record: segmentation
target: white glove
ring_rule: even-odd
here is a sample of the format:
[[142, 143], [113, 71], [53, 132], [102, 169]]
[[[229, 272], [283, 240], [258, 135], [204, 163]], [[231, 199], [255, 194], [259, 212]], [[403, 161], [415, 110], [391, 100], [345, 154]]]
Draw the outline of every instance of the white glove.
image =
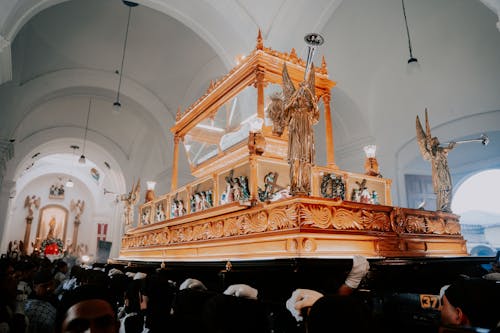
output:
[[347, 277], [345, 281], [346, 285], [355, 290], [359, 285], [361, 281], [366, 275], [370, 268], [369, 262], [367, 260], [364, 256], [357, 255], [353, 257], [353, 264], [352, 268]]
[[302, 321], [303, 317], [301, 316], [301, 312], [303, 308], [307, 307], [311, 307], [315, 302], [324, 295], [314, 290], [304, 289], [296, 289], [292, 294], [290, 298], [286, 302], [286, 307], [291, 313], [297, 321]]
[[206, 291], [207, 289], [205, 285], [200, 281], [196, 279], [188, 278], [180, 285], [179, 290], [190, 289], [202, 291]]
[[258, 291], [258, 290], [254, 288], [244, 284], [233, 284], [235, 285], [230, 285], [224, 292], [225, 295], [229, 295], [239, 297], [243, 297], [251, 299], [257, 299]]

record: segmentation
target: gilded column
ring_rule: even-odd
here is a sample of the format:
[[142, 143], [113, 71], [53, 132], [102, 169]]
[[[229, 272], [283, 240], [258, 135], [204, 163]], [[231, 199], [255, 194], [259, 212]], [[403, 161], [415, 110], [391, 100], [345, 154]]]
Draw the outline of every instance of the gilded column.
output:
[[334, 152], [334, 145], [333, 130], [331, 117], [330, 102], [331, 97], [330, 92], [322, 96], [324, 104], [325, 120], [326, 147], [327, 165], [329, 167], [337, 169], [338, 168], [335, 163]]
[[219, 191], [218, 176], [215, 172], [213, 175], [212, 173], [213, 185], [213, 190], [212, 197], [213, 205], [214, 207], [219, 205]]
[[31, 228], [32, 224], [33, 216], [27, 216], [26, 219], [26, 226], [24, 238], [24, 248], [20, 250], [22, 250], [23, 254], [27, 254], [27, 252], [30, 242], [30, 238]]
[[81, 223], [79, 219], [75, 219], [74, 224], [73, 234], [72, 239], [72, 251], [75, 252], [77, 248], [77, 246], [79, 227], [80, 223]]
[[180, 138], [177, 134], [174, 138], [174, 154], [172, 170], [171, 186], [171, 190], [172, 192], [177, 188], [178, 174], [178, 160], [179, 146]]
[[257, 90], [257, 117], [264, 119], [264, 86], [265, 88], [264, 79], [264, 72], [261, 68], [257, 68], [255, 72], [256, 77], [256, 81], [255, 86]]
[[258, 182], [257, 175], [258, 177], [256, 155], [251, 155], [250, 158], [250, 167], [249, 188], [251, 193], [250, 194], [250, 199], [253, 204], [257, 204], [259, 200], [258, 195]]

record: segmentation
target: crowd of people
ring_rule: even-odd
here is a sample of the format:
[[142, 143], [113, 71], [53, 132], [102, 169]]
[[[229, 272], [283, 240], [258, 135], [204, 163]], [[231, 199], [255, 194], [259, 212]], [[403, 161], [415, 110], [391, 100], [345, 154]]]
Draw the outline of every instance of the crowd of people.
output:
[[[317, 290], [298, 288], [290, 291], [287, 299], [268, 299], [254, 286], [242, 283], [233, 283], [219, 290], [207, 287], [203, 281], [192, 277], [173, 280], [168, 270], [160, 268], [141, 272], [126, 266], [83, 267], [78, 265], [70, 267], [63, 260], [51, 262], [47, 259], [25, 258], [14, 261], [8, 258], [0, 258], [0, 333], [20, 332], [25, 333], [83, 332], [143, 333], [150, 332], [239, 332], [298, 332], [391, 332], [376, 320], [372, 306], [358, 288], [370, 269], [370, 264], [364, 257], [354, 256], [351, 268], [341, 285], [329, 294]], [[440, 321], [432, 329], [436, 332], [500, 332], [500, 284], [490, 274], [485, 278], [463, 278], [443, 287], [441, 293]]]

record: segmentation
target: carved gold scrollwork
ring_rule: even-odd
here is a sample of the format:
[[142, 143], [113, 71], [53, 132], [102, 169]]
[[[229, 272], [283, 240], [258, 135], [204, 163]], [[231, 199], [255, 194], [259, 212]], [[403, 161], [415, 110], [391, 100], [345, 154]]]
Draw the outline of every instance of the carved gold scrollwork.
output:
[[164, 245], [168, 244], [170, 241], [170, 231], [168, 229], [164, 229], [166, 230], [160, 232], [159, 237], [159, 244]]
[[308, 205], [306, 206], [302, 206], [300, 211], [301, 223], [303, 225], [308, 225], [319, 228], [324, 229], [330, 227], [332, 218], [332, 213], [329, 207], [323, 206]]
[[461, 228], [459, 223], [455, 221], [448, 221], [445, 226], [445, 230], [447, 234], [456, 235], [457, 235], [461, 233]]
[[445, 232], [445, 224], [443, 219], [441, 218], [440, 218], [436, 220], [428, 220], [427, 228], [429, 233], [438, 234], [444, 234]]
[[335, 216], [332, 222], [333, 229], [339, 229], [343, 230], [348, 229], [352, 229], [359, 230], [363, 228], [360, 221], [361, 215], [360, 211], [354, 212], [349, 210], [343, 209], [337, 209]]
[[249, 222], [250, 226], [250, 229], [254, 232], [262, 232], [266, 231], [268, 224], [268, 217], [267, 212], [263, 211], [261, 211], [256, 214], [252, 215], [252, 216]]
[[390, 215], [391, 221], [391, 227], [393, 231], [399, 234], [404, 232], [405, 216], [404, 211], [399, 207], [397, 207], [391, 211], [391, 217]]
[[411, 215], [406, 218], [405, 225], [405, 231], [409, 233], [426, 233], [427, 228], [426, 227], [426, 223], [424, 218], [423, 217], [413, 216]]
[[248, 214], [247, 214], [237, 217], [238, 222], [237, 223], [239, 226], [240, 231], [241, 229], [241, 233], [246, 234], [254, 232], [254, 231], [251, 226], [251, 220]]
[[238, 234], [238, 229], [237, 220], [234, 218], [230, 218], [226, 220], [224, 224], [224, 236], [228, 237], [229, 236], [233, 236]]
[[364, 229], [368, 230], [383, 231], [390, 231], [391, 223], [388, 215], [382, 212], [374, 213], [370, 211], [363, 210], [362, 212], [361, 221]]
[[203, 231], [202, 229], [202, 225], [200, 224], [193, 226], [192, 231], [192, 239], [194, 240], [198, 240], [202, 239], [202, 235], [201, 237]]
[[219, 238], [223, 236], [224, 234], [224, 225], [223, 221], [216, 221], [212, 223], [212, 237], [209, 238]]
[[181, 230], [177, 228], [178, 229], [173, 229], [171, 235], [171, 241], [172, 243], [176, 243], [180, 242], [181, 238]]
[[280, 208], [272, 209], [269, 214], [268, 221], [269, 230], [274, 230], [285, 229], [289, 228], [298, 227], [297, 216], [296, 209], [295, 211], [295, 206], [288, 206], [284, 208]]

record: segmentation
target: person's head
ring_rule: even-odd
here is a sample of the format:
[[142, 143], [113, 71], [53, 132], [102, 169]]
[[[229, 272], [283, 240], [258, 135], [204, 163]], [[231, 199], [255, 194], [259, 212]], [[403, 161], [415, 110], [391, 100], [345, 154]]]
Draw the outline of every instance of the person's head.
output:
[[55, 282], [50, 271], [45, 269], [44, 269], [35, 273], [33, 280], [33, 285], [36, 296], [41, 298], [46, 297], [52, 294], [55, 288]]
[[0, 304], [7, 304], [11, 303], [15, 301], [16, 293], [16, 285], [17, 283], [15, 277], [15, 272], [13, 263], [7, 258], [2, 258], [0, 261], [0, 295], [3, 295], [0, 298]]
[[117, 318], [115, 306], [108, 290], [102, 287], [94, 285], [84, 285], [64, 294], [58, 309], [56, 328], [58, 333], [67, 332], [81, 332], [89, 330], [93, 333], [97, 332], [116, 333], [119, 331], [120, 324]]
[[360, 299], [351, 295], [334, 295], [323, 297], [317, 300], [310, 309], [307, 318], [307, 322], [308, 332], [312, 333], [335, 332], [367, 332], [371, 331], [372, 323], [372, 319], [369, 307]]
[[470, 279], [468, 280], [460, 280], [452, 284], [446, 289], [442, 298], [441, 321], [443, 325], [450, 325], [471, 326], [485, 328], [493, 328], [500, 320], [500, 284], [496, 284], [495, 281], [491, 281], [482, 279]]
[[64, 261], [61, 260], [56, 263], [56, 267], [57, 271], [61, 272], [65, 274], [68, 272], [68, 264]]

